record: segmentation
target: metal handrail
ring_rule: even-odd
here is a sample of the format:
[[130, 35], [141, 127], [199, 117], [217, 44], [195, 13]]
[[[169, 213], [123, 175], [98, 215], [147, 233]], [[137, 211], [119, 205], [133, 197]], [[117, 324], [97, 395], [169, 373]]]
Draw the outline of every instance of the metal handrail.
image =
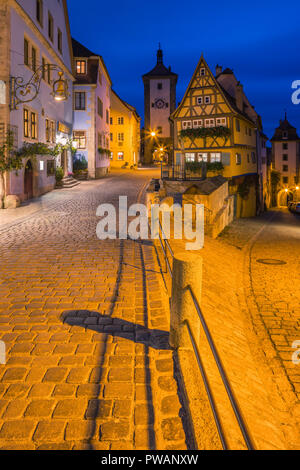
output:
[[[210, 348], [214, 358], [224, 386], [231, 405], [238, 424], [248, 450], [254, 450], [255, 448], [241, 413], [239, 406], [232, 390], [221, 360], [200, 307], [200, 306], [191, 286], [187, 286], [191, 296], [197, 313], [206, 336]], [[205, 387], [218, 432], [222, 444], [223, 450], [228, 450], [228, 444], [223, 429], [213, 395], [209, 383], [197, 344], [190, 325], [187, 320], [183, 323], [187, 328], [196, 358]], [[174, 257], [174, 253], [168, 241], [165, 238], [165, 248], [163, 245], [163, 239], [159, 233], [159, 239], [164, 255], [168, 270], [172, 279], [173, 275], [166, 248], [168, 249], [173, 259]], [[160, 229], [163, 234], [163, 228], [159, 222]]]
[[248, 450], [254, 450], [254, 446], [241, 413], [240, 409], [230, 385], [228, 378], [223, 366], [222, 362], [218, 353], [210, 332], [207, 325], [196, 297], [191, 287], [187, 286], [190, 293], [195, 307], [204, 331], [212, 353], [214, 357], [216, 364], [222, 379], [223, 384], [226, 390], [227, 395], [229, 399], [236, 418], [241, 432]]

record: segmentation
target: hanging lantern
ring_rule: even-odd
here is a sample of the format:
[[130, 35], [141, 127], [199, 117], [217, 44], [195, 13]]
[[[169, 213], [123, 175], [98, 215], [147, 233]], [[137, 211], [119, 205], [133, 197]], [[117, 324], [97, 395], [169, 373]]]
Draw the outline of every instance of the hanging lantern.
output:
[[64, 80], [63, 77], [64, 76], [63, 72], [59, 72], [58, 74], [59, 78], [53, 84], [53, 91], [52, 95], [53, 95], [55, 100], [58, 101], [65, 101], [69, 98], [68, 85], [67, 80]]

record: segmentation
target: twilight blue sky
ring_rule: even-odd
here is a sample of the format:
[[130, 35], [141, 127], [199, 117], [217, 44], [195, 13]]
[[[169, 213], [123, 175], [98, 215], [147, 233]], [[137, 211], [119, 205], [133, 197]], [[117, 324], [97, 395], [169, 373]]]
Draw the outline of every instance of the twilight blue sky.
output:
[[156, 52], [160, 41], [164, 52], [164, 64], [180, 75], [177, 90], [177, 102], [181, 99], [202, 53], [214, 73], [217, 62], [223, 66], [233, 68], [235, 75], [241, 82], [250, 101], [262, 117], [265, 132], [271, 139], [274, 129], [287, 110], [289, 120], [300, 131], [300, 105], [292, 105], [291, 96], [292, 92], [291, 85], [294, 80], [300, 80], [300, 30], [299, 25], [300, 3], [288, 1], [253, 0], [249, 2], [216, 0], [212, 2], [188, 2], [176, 0], [153, 0], [149, 2], [138, 0], [115, 0], [106, 2], [97, 0], [68, 0], [72, 35], [87, 47], [103, 56], [113, 82], [113, 87], [122, 98], [137, 108], [139, 113], [143, 118], [143, 85], [141, 76], [152, 69], [156, 62]]

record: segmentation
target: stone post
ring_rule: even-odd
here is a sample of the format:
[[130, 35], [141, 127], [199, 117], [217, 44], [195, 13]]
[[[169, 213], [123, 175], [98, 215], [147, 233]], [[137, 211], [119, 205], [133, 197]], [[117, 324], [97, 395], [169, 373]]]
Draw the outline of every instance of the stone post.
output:
[[190, 293], [187, 287], [191, 287], [199, 303], [201, 302], [202, 288], [202, 272], [203, 262], [202, 257], [197, 254], [190, 252], [181, 252], [175, 255], [173, 266], [172, 293], [171, 304], [171, 319], [170, 344], [174, 349], [191, 347], [190, 340], [185, 340], [186, 336], [185, 327], [183, 324], [188, 319], [194, 335], [198, 342], [200, 338], [200, 322]]

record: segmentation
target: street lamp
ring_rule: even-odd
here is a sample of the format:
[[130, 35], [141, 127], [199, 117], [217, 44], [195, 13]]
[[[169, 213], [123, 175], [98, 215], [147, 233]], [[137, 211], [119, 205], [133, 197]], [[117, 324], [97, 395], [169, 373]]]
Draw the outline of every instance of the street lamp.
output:
[[52, 90], [51, 94], [57, 102], [66, 101], [70, 95], [69, 91], [68, 81], [62, 77], [64, 77], [64, 72], [58, 65], [52, 64], [46, 64], [48, 65], [43, 65], [38, 68], [27, 83], [24, 83], [24, 77], [10, 77], [10, 84], [11, 93], [10, 108], [12, 110], [17, 110], [20, 103], [29, 103], [36, 99], [39, 94], [41, 84], [44, 74], [52, 70], [58, 72], [58, 79], [53, 82]]

